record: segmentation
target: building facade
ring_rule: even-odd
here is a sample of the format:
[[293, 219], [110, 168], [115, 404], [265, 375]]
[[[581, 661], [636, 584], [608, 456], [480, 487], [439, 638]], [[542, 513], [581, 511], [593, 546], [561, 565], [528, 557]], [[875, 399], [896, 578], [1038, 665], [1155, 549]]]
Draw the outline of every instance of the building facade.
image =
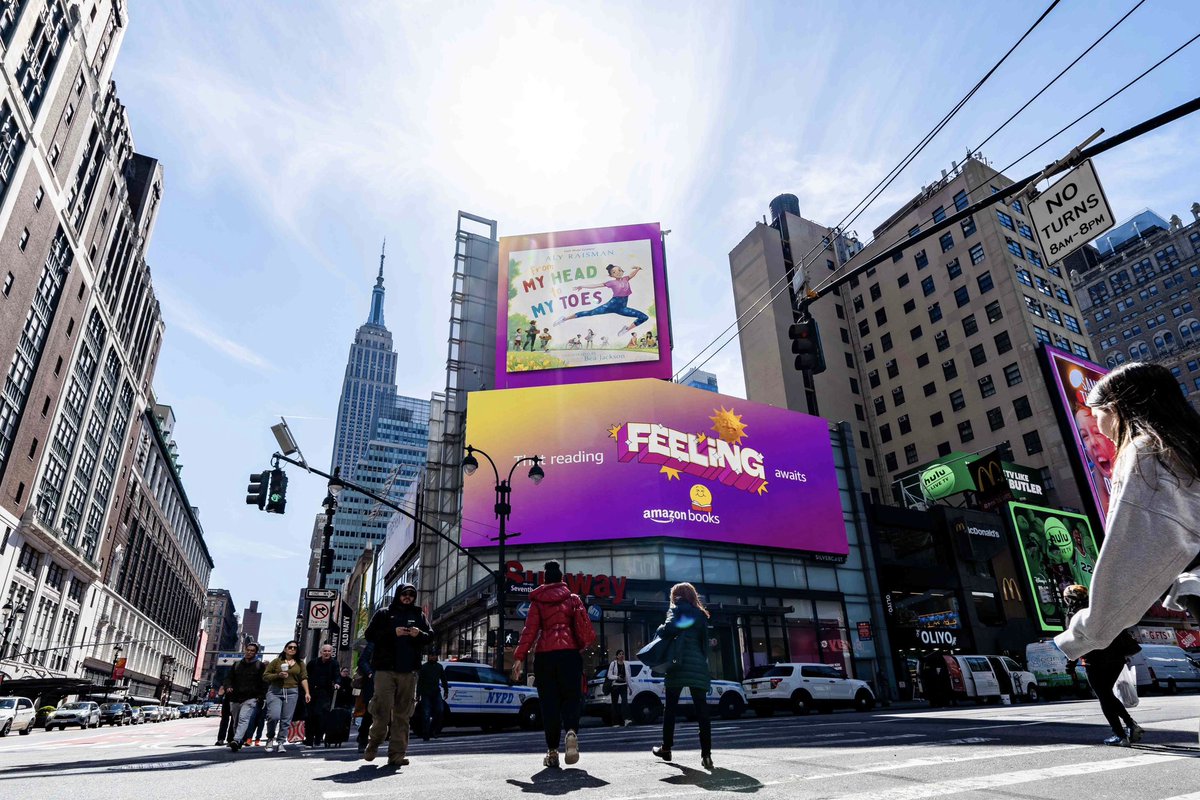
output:
[[238, 619], [235, 605], [228, 590], [222, 589], [208, 589], [203, 621], [206, 637], [206, 648], [204, 654], [199, 688], [202, 693], [219, 686], [224, 674], [217, 662], [219, 652], [234, 652], [238, 650]]
[[239, 638], [242, 643], [259, 642], [261, 629], [262, 613], [258, 609], [260, 601], [252, 600], [247, 608], [243, 610], [241, 617], [241, 626], [239, 632]]
[[679, 383], [695, 388], [716, 393], [719, 389], [717, 376], [713, 373], [698, 369], [692, 369], [680, 379]]
[[1191, 206], [1192, 219], [1186, 226], [1176, 214], [1168, 221], [1149, 211], [1142, 212], [1090, 245], [1069, 256], [1065, 264], [1078, 294], [1087, 329], [1093, 343], [1097, 362], [1111, 368], [1127, 361], [1156, 361], [1171, 369], [1193, 405], [1200, 408], [1200, 310], [1195, 306], [1200, 295], [1200, 202]]

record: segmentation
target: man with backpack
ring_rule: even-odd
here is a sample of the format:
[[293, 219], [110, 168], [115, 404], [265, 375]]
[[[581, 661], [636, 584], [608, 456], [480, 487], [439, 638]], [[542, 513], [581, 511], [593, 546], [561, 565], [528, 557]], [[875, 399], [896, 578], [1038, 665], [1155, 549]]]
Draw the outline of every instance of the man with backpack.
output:
[[244, 657], [233, 665], [228, 674], [223, 688], [230, 703], [230, 720], [236, 725], [235, 730], [228, 743], [233, 753], [241, 749], [257, 710], [261, 707], [267, 687], [264, 677], [265, 666], [258, 658], [259, 646], [255, 643], [246, 643], [244, 650]]

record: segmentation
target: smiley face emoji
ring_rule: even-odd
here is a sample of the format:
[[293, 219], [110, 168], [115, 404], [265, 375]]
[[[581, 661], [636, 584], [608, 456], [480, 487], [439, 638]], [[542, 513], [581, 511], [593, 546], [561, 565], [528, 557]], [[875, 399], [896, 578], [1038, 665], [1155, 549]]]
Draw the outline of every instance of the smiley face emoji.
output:
[[697, 511], [711, 511], [712, 505], [712, 493], [707, 487], [701, 484], [696, 484], [690, 490], [689, 494], [692, 504], [692, 510]]

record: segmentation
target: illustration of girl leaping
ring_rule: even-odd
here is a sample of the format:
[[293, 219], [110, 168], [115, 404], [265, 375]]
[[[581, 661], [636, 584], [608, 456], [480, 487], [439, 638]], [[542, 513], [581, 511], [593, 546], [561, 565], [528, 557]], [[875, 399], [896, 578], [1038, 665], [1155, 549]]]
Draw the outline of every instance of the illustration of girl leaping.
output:
[[641, 270], [641, 266], [634, 266], [628, 277], [624, 277], [624, 272], [621, 267], [611, 264], [606, 267], [610, 280], [602, 284], [577, 287], [581, 289], [591, 289], [610, 288], [614, 294], [608, 301], [594, 309], [576, 312], [558, 319], [554, 325], [558, 325], [571, 319], [604, 314], [615, 314], [635, 319], [632, 323], [623, 326], [619, 331], [618, 337], [648, 321], [649, 317], [642, 311], [628, 307], [628, 301], [632, 293], [630, 282]]

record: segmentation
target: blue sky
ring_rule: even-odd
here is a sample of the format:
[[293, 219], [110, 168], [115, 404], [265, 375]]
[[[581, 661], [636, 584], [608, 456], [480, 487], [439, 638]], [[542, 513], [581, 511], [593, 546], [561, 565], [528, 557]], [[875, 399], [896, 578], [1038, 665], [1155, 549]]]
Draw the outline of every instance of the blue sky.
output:
[[[159, 400], [175, 407], [184, 480], [217, 564], [210, 585], [229, 588], [240, 609], [256, 598], [265, 614], [263, 640], [276, 646], [290, 634], [324, 482], [292, 468], [287, 515], [266, 515], [242, 503], [247, 475], [266, 466], [275, 446], [268, 427], [285, 414], [310, 461], [327, 468], [342, 373], [355, 328], [366, 319], [381, 239], [388, 238], [386, 317], [400, 351], [398, 391], [423, 398], [443, 388], [454, 229], [459, 208], [499, 221], [501, 235], [655, 221], [672, 230], [668, 239], [676, 365], [686, 362], [734, 318], [727, 255], [780, 192], [796, 193], [804, 216], [833, 225], [942, 116], [1041, 12], [1043, 3], [692, 2], [688, 3], [243, 2], [135, 3], [115, 77], [131, 118], [137, 150], [162, 160], [167, 190], [149, 256], [168, 329], [155, 383]], [[1063, 2], [854, 228], [863, 236], [984, 137], [1134, 3]], [[1148, 0], [1117, 31], [983, 150], [1000, 168], [1197, 33], [1194, 0]], [[1189, 206], [1200, 197], [1200, 119], [1190, 118], [1096, 159], [1108, 195], [1120, 219], [1146, 207], [1190, 219]], [[1028, 175], [1102, 126], [1112, 134], [1194, 96], [1200, 68], [1198, 43], [1010, 172]], [[744, 394], [736, 340], [708, 362], [726, 394]]]

